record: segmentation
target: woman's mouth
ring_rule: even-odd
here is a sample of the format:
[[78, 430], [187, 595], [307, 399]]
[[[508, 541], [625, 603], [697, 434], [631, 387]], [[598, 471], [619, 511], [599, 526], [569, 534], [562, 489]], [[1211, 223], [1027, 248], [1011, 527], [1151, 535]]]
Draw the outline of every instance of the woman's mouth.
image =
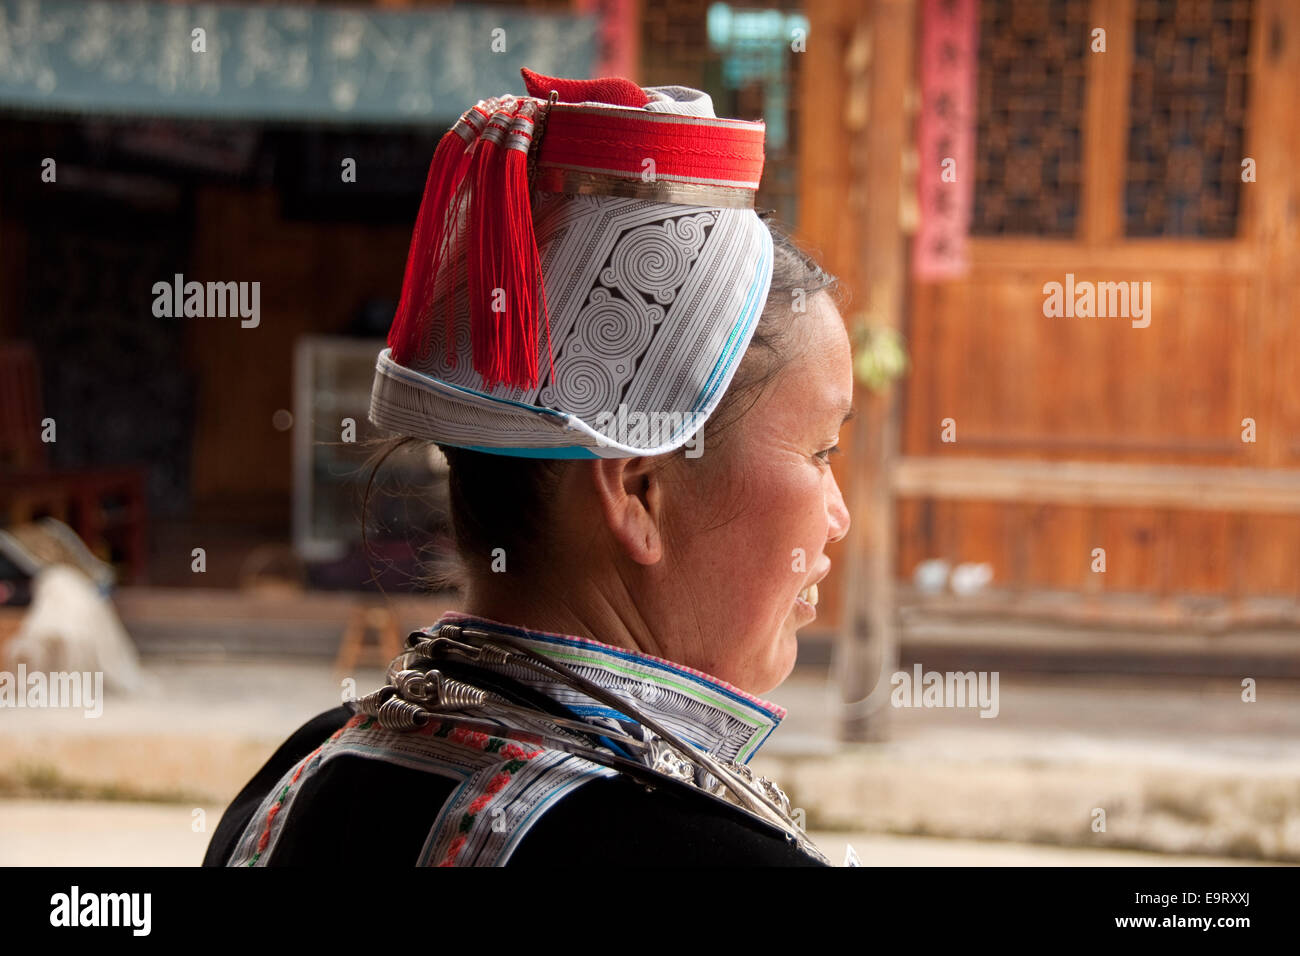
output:
[[794, 603], [795, 608], [801, 616], [811, 620], [816, 617], [816, 607], [818, 599], [817, 585], [813, 584], [799, 592]]

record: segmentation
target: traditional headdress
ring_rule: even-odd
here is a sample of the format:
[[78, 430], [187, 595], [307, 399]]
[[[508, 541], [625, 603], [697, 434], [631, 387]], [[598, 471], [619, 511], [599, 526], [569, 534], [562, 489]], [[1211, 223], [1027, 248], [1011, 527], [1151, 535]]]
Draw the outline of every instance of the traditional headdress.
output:
[[385, 349], [378, 358], [370, 409], [371, 422], [395, 432], [495, 454], [552, 458], [628, 457], [666, 453], [685, 444], [716, 408], [748, 346], [770, 287], [773, 257], [772, 234], [752, 209], [763, 166], [764, 123], [716, 118], [709, 95], [682, 86], [643, 88], [624, 78], [567, 81], [524, 71], [528, 97], [503, 96], [478, 102], [443, 136], [433, 157], [408, 256], [401, 299]]

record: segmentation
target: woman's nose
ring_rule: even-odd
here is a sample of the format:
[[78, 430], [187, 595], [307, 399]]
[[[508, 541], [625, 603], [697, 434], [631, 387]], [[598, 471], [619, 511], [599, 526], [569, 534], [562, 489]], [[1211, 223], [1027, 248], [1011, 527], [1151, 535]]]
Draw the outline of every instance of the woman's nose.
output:
[[837, 482], [832, 473], [830, 495], [828, 503], [829, 531], [828, 541], [832, 543], [839, 541], [847, 534], [851, 521], [850, 514], [845, 504]]

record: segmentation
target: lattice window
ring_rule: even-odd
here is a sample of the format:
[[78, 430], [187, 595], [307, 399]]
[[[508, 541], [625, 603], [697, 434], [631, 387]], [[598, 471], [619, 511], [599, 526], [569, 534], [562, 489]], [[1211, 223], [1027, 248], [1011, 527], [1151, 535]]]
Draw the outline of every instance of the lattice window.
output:
[[1225, 238], [1236, 235], [1240, 197], [1252, 8], [1252, 0], [1138, 0], [1135, 16], [1134, 49], [1125, 190], [1126, 233], [1130, 236], [1183, 236]]
[[972, 233], [978, 235], [1027, 235], [1074, 237], [1080, 214], [1082, 166], [1082, 136], [1089, 12], [1087, 0], [981, 0], [976, 143], [977, 160]]

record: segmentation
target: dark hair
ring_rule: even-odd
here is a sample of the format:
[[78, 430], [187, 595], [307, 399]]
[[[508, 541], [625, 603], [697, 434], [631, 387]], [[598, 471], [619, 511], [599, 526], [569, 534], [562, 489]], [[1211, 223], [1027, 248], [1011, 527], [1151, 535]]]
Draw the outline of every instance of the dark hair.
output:
[[[548, 529], [548, 516], [562, 475], [582, 460], [529, 458], [496, 455], [438, 444], [448, 463], [448, 497], [454, 539], [448, 553], [435, 558], [429, 583], [438, 587], [464, 587], [469, 578], [490, 568], [493, 549], [502, 548], [508, 553], [512, 572], [528, 575], [554, 560]], [[772, 234], [774, 250], [773, 274], [767, 299], [746, 352], [720, 402], [704, 425], [704, 447], [719, 447], [732, 427], [757, 401], [785, 363], [795, 355], [798, 336], [795, 305], [823, 291], [838, 293], [838, 281], [821, 269], [809, 255], [802, 251], [784, 229], [765, 220]]]

